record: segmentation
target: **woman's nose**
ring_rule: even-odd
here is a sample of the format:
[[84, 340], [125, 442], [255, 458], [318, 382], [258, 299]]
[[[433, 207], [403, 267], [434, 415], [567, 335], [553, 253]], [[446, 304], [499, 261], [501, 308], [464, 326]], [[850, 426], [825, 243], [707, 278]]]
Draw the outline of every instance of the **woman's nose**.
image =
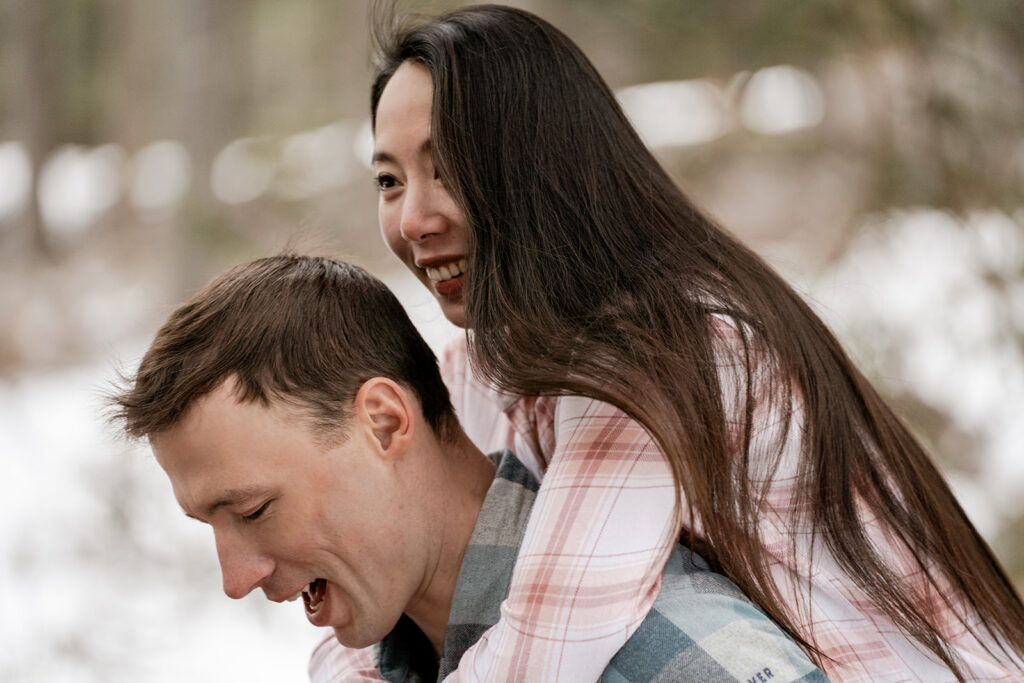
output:
[[444, 191], [431, 183], [426, 183], [406, 189], [400, 221], [400, 230], [404, 239], [414, 242], [420, 242], [434, 235], [442, 233], [446, 229], [447, 218], [443, 209], [449, 202], [444, 202], [445, 197], [438, 196]]

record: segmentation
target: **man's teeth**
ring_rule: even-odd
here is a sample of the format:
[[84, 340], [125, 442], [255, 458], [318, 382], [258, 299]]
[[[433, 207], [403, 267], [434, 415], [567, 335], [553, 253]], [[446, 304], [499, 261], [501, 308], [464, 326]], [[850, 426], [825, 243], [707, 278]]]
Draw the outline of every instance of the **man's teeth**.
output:
[[319, 609], [323, 601], [323, 596], [321, 595], [319, 600], [314, 604], [312, 594], [313, 589], [312, 586], [313, 582], [311, 582], [302, 589], [301, 594], [304, 600], [306, 607], [310, 613], [316, 613]]
[[445, 281], [453, 278], [466, 272], [468, 267], [467, 260], [464, 258], [458, 261], [435, 268], [429, 266], [425, 269], [429, 279], [436, 282]]

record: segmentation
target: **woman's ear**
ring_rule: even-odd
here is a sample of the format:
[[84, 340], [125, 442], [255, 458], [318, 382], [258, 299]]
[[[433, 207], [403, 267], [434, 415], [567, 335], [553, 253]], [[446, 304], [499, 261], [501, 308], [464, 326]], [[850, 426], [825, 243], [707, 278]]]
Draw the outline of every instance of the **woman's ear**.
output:
[[412, 438], [415, 422], [413, 413], [414, 405], [409, 396], [407, 390], [392, 380], [380, 376], [366, 381], [359, 389], [354, 401], [354, 414], [355, 422], [363, 427], [371, 436], [381, 456], [390, 459], [401, 457], [405, 453]]

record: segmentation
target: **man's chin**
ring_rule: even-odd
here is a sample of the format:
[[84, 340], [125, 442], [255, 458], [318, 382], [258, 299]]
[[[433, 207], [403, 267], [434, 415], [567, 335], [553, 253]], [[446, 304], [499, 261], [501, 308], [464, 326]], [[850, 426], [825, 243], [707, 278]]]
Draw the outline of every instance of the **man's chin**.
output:
[[378, 637], [373, 637], [360, 633], [350, 625], [342, 627], [333, 627], [335, 638], [342, 646], [352, 649], [360, 649], [365, 648], [380, 642], [387, 633], [382, 634]]
[[353, 622], [343, 625], [336, 625], [332, 628], [336, 640], [346, 648], [355, 649], [362, 649], [378, 643], [394, 629], [401, 615], [394, 619], [377, 619], [369, 618], [360, 620], [359, 623]]
[[362, 618], [357, 621], [351, 611], [346, 610], [346, 615], [336, 614], [335, 616], [344, 616], [344, 619], [336, 620], [330, 625], [338, 642], [348, 648], [358, 649], [370, 646], [380, 641], [387, 632], [381, 633], [376, 633], [377, 629], [372, 628], [370, 623], [372, 619]]

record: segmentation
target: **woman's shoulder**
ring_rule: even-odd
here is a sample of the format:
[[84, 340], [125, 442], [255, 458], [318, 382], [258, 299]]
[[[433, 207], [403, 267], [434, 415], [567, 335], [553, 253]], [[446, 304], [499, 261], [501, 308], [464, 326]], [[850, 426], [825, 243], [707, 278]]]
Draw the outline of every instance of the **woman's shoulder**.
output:
[[439, 353], [439, 365], [443, 381], [448, 389], [451, 402], [463, 430], [480, 449], [486, 452], [513, 446], [514, 430], [504, 410], [504, 398], [490, 386], [475, 377], [470, 365], [466, 335], [460, 334], [449, 342]]
[[540, 454], [542, 462], [549, 464], [553, 459], [571, 453], [576, 457], [589, 454], [635, 453], [639, 451], [658, 451], [657, 446], [644, 427], [620, 408], [610, 403], [586, 396], [568, 395], [521, 398], [509, 409], [508, 413], [519, 433], [536, 453]]

